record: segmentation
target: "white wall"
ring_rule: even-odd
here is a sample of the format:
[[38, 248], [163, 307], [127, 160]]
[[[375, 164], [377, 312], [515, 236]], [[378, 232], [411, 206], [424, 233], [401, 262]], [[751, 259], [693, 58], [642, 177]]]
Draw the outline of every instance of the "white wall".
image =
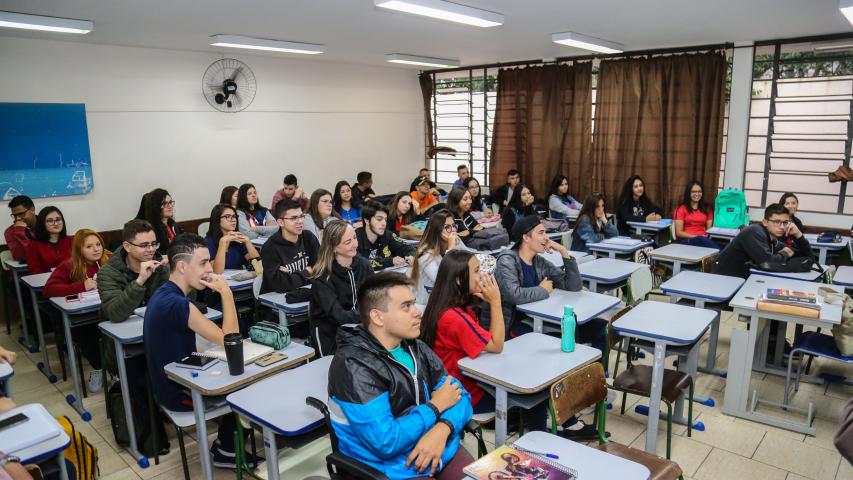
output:
[[376, 192], [391, 192], [407, 186], [423, 163], [423, 112], [416, 70], [374, 67], [296, 59], [228, 54], [249, 64], [258, 81], [258, 92], [252, 105], [245, 111], [231, 115], [212, 110], [201, 94], [201, 77], [209, 64], [221, 57], [215, 53], [136, 48], [4, 37], [0, 37], [0, 102], [61, 102], [86, 104], [95, 190], [84, 196], [35, 199], [37, 208], [51, 203], [63, 210], [71, 230], [85, 226], [100, 230], [117, 229], [135, 214], [142, 194], [158, 186], [168, 189], [175, 199], [177, 220], [208, 216], [224, 185], [254, 182], [266, 206], [286, 173], [294, 173], [307, 191], [320, 187], [331, 189], [340, 178], [352, 182], [359, 170], [373, 171]]

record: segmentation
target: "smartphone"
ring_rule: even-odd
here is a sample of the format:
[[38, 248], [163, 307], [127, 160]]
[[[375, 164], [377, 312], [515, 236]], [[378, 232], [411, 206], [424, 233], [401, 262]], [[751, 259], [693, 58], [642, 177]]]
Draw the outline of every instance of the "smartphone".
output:
[[283, 354], [278, 352], [273, 352], [258, 359], [254, 363], [259, 366], [263, 367], [279, 362], [289, 357], [285, 354]]
[[64, 297], [66, 302], [68, 302], [79, 301], [80, 299], [78, 295], [79, 294], [71, 294], [73, 295], [68, 295]]
[[23, 413], [19, 413], [10, 417], [0, 420], [0, 431], [10, 428], [14, 426], [25, 422], [30, 419]]
[[189, 355], [176, 362], [178, 366], [185, 368], [193, 369], [198, 370], [204, 370], [208, 368], [210, 364], [216, 361], [216, 358], [211, 357], [207, 357], [196, 355]]

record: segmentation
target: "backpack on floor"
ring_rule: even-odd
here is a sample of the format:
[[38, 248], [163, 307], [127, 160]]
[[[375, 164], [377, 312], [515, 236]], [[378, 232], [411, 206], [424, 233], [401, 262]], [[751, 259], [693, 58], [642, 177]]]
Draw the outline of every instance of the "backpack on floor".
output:
[[56, 419], [70, 439], [70, 444], [63, 453], [67, 467], [73, 467], [74, 471], [69, 473], [69, 477], [73, 477], [77, 480], [94, 480], [98, 478], [100, 474], [98, 464], [98, 451], [88, 440], [84, 435], [77, 431], [68, 416], [56, 417]]
[[720, 192], [715, 201], [713, 226], [719, 228], [731, 228], [736, 229], [749, 224], [745, 196], [742, 191], [734, 189], [725, 189]]
[[[147, 389], [138, 389], [131, 396], [131, 404], [134, 426], [139, 452], [148, 457], [154, 457], [154, 436], [152, 435], [151, 418], [147, 399], [149, 394]], [[129, 446], [129, 436], [126, 421], [125, 412], [120, 384], [116, 383], [108, 389], [106, 405], [110, 417], [113, 434], [118, 445], [125, 447]], [[160, 448], [160, 455], [168, 454], [170, 445], [166, 433], [163, 418], [159, 410], [155, 405], [154, 412], [154, 426], [157, 436], [157, 442]]]

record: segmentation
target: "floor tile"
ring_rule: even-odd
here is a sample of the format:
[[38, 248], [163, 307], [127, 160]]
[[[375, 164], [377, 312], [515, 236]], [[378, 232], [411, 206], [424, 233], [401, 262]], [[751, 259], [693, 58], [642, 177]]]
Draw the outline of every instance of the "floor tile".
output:
[[797, 474], [816, 480], [834, 480], [840, 460], [840, 454], [816, 446], [810, 445], [784, 437], [768, 433], [759, 446], [752, 458], [767, 464], [776, 466]]
[[699, 468], [694, 478], [700, 480], [742, 479], [757, 480], [785, 480], [788, 472], [784, 470], [719, 449], [714, 448]]

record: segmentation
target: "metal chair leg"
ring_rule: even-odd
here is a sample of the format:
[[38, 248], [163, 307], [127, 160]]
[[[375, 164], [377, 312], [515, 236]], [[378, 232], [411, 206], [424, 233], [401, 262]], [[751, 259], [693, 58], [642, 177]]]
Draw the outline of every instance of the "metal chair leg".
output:
[[625, 414], [626, 401], [627, 397], [627, 392], [623, 390], [622, 395], [621, 410], [620, 414], [623, 415]]
[[181, 456], [184, 475], [184, 480], [191, 480], [189, 475], [188, 464], [185, 447], [183, 430], [175, 424], [175, 427], [178, 439]]
[[672, 406], [669, 402], [665, 402], [667, 406], [667, 421], [666, 444], [666, 458], [671, 460], [671, 450], [672, 428]]
[[688, 421], [687, 430], [688, 438], [692, 436], [693, 405], [694, 391], [695, 387], [693, 381], [691, 381], [688, 387]]

